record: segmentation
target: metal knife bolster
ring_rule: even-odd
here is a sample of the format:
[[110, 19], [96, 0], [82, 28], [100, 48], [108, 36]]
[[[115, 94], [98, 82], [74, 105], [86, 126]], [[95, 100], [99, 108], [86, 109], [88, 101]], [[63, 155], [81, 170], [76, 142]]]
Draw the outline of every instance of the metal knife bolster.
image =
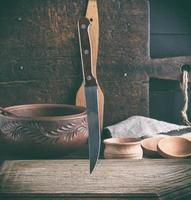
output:
[[82, 18], [79, 20], [78, 29], [80, 39], [79, 43], [80, 41], [81, 58], [83, 67], [83, 71], [84, 81], [85, 87], [93, 86], [97, 86], [97, 82], [92, 73], [92, 58], [91, 45], [90, 41], [91, 42], [89, 34], [90, 21], [86, 18]]

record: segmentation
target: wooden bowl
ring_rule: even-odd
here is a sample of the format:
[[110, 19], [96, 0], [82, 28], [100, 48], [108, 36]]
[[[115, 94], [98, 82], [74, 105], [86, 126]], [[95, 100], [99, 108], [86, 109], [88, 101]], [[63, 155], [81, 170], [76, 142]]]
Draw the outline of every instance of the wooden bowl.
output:
[[182, 137], [191, 141], [191, 133], [186, 133], [188, 134], [184, 134], [179, 137]]
[[104, 140], [105, 148], [104, 152], [104, 156], [106, 159], [119, 158], [137, 159], [141, 159], [143, 155], [143, 152], [141, 146], [141, 140], [136, 138], [112, 138]]
[[161, 155], [158, 152], [157, 146], [159, 141], [165, 137], [169, 137], [167, 136], [162, 135], [158, 135], [150, 138], [147, 138], [141, 141], [141, 147], [142, 145], [144, 155], [148, 157], [158, 157]]
[[0, 126], [1, 136], [7, 140], [17, 143], [25, 144], [35, 144], [66, 148], [70, 150], [79, 146], [86, 143], [88, 137], [87, 120], [87, 116], [85, 108], [70, 105], [56, 104], [30, 104], [26, 105], [22, 105], [4, 108], [4, 110], [13, 113], [19, 117], [1, 114], [0, 115]]
[[191, 141], [188, 140], [184, 138], [176, 136], [172, 136], [170, 137], [166, 137], [159, 141], [158, 146], [158, 150], [161, 156], [165, 157], [166, 158], [185, 158], [191, 156]]

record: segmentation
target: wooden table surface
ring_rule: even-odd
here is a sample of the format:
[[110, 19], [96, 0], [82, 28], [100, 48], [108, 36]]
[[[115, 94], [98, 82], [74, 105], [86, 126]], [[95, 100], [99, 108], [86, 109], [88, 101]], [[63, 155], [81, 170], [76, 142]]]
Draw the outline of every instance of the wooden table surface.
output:
[[154, 199], [191, 199], [191, 159], [180, 160], [166, 159], [144, 159], [142, 160], [99, 160], [98, 164], [95, 169], [92, 175], [89, 174], [89, 169], [88, 160], [18, 160], [2, 161], [0, 165], [0, 199], [48, 199], [92, 199]]

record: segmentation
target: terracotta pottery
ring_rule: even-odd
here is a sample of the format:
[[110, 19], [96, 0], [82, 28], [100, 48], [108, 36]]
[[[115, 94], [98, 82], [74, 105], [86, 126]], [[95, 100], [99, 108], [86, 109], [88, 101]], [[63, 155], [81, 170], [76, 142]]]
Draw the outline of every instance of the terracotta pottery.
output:
[[170, 136], [172, 137], [167, 137], [160, 140], [158, 144], [158, 150], [161, 156], [165, 157], [166, 158], [185, 158], [191, 156], [191, 141], [188, 140], [184, 138], [176, 136]]
[[87, 120], [87, 116], [85, 108], [70, 105], [56, 104], [30, 104], [26, 105], [22, 105], [9, 107], [3, 109], [3, 112], [0, 113], [0, 127], [1, 137], [5, 139], [14, 143], [29, 144], [37, 144], [57, 147], [58, 146], [70, 149], [76, 148], [78, 146], [86, 143], [88, 137]]
[[188, 134], [184, 134], [179, 137], [182, 137], [191, 141], [191, 133], [186, 133]]
[[160, 156], [158, 152], [157, 146], [159, 141], [165, 137], [169, 137], [165, 135], [159, 135], [149, 138], [147, 138], [141, 141], [141, 147], [142, 145], [144, 155], [148, 157], [158, 157]]
[[104, 140], [105, 148], [104, 153], [104, 157], [107, 159], [121, 158], [136, 159], [142, 159], [143, 153], [141, 146], [141, 140], [136, 138], [112, 138]]

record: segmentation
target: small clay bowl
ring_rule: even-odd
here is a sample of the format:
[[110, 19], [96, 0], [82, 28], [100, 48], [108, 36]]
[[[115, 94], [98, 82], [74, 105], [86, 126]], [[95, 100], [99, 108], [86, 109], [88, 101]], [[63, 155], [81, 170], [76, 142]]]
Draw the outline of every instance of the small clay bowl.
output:
[[165, 137], [169, 137], [168, 136], [162, 135], [158, 135], [150, 138], [147, 138], [141, 141], [141, 145], [143, 149], [143, 152], [146, 157], [160, 157], [159, 153], [158, 152], [157, 146], [159, 141]]
[[141, 140], [137, 138], [112, 138], [104, 140], [105, 148], [104, 153], [104, 157], [107, 159], [116, 159], [120, 158], [137, 159], [142, 159], [143, 153], [141, 146]]
[[191, 156], [191, 141], [188, 140], [184, 138], [176, 136], [170, 136], [172, 137], [167, 137], [160, 140], [157, 147], [160, 154], [162, 156], [166, 158], [185, 158]]
[[184, 134], [179, 137], [182, 137], [191, 141], [191, 133], [186, 133], [188, 134]]
[[52, 146], [57, 147], [57, 146], [66, 148], [69, 150], [74, 149], [79, 146], [86, 143], [88, 137], [87, 120], [87, 114], [85, 108], [71, 105], [57, 104], [30, 104], [26, 105], [22, 105], [9, 107], [4, 108], [5, 113], [13, 113], [8, 115], [0, 113], [0, 127], [1, 137], [13, 143], [26, 144], [31, 143], [29, 144], [45, 145], [48, 147]]

